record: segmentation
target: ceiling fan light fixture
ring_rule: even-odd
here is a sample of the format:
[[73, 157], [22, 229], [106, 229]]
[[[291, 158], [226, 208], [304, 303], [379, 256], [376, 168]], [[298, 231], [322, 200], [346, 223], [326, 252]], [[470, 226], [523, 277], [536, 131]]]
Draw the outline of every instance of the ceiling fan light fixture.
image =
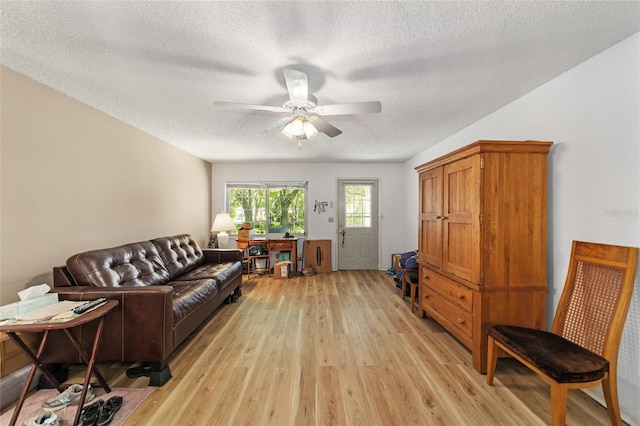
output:
[[298, 116], [285, 125], [281, 132], [282, 134], [291, 139], [302, 140], [309, 139], [317, 135], [318, 131], [305, 117]]
[[318, 131], [313, 124], [306, 120], [304, 120], [303, 125], [304, 133], [307, 139], [309, 139], [317, 135]]

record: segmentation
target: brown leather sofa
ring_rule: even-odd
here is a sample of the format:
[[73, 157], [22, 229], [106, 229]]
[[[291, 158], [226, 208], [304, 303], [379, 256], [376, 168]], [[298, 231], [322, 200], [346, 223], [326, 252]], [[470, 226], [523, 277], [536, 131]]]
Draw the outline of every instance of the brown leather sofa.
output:
[[[241, 294], [242, 272], [242, 250], [201, 249], [192, 236], [184, 234], [128, 244], [117, 247], [89, 251], [73, 255], [66, 261], [66, 265], [54, 268], [54, 290], [61, 300], [92, 300], [102, 297], [119, 300], [119, 307], [107, 315], [97, 357], [97, 361], [143, 362], [150, 377], [150, 386], [161, 386], [171, 378], [168, 360], [177, 347], [192, 333], [225, 301], [236, 300]], [[77, 352], [69, 344], [65, 335], [49, 339], [45, 358], [47, 363], [80, 363]], [[93, 332], [75, 330], [87, 352], [91, 349]], [[85, 327], [96, 327], [90, 323]]]

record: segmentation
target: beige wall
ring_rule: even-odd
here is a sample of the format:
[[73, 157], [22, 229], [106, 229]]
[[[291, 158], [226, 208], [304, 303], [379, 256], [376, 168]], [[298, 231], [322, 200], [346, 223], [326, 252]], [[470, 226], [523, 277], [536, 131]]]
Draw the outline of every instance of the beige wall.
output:
[[203, 245], [207, 239], [211, 220], [211, 164], [7, 68], [2, 66], [0, 77], [0, 159], [1, 193], [0, 212], [0, 305], [17, 300], [17, 291], [42, 282], [52, 284], [51, 267], [63, 264], [70, 255], [80, 251], [181, 233], [191, 233]]

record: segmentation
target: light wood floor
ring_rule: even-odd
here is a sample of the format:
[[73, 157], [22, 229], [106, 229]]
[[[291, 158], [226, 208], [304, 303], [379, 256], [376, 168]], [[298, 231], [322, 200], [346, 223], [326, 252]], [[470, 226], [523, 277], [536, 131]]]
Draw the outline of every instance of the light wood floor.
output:
[[[391, 277], [380, 271], [343, 272], [279, 280], [267, 277], [254, 277], [243, 285], [244, 293], [237, 304], [223, 305], [201, 329], [184, 344], [170, 363], [173, 379], [157, 390], [128, 420], [127, 425], [496, 425], [538, 425], [550, 423], [549, 387], [513, 360], [499, 360], [495, 386], [488, 387], [485, 377], [472, 368], [470, 353], [434, 321], [410, 313], [408, 301], [401, 299]], [[609, 425], [606, 409], [579, 391], [570, 391], [567, 424], [572, 425]], [[146, 387], [149, 378], [129, 379], [123, 374], [129, 365], [100, 365], [101, 370], [113, 386]]]

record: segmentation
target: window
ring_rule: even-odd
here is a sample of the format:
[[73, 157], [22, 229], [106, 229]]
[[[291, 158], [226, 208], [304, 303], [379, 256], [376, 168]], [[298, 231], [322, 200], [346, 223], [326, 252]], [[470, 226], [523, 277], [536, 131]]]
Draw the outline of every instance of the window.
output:
[[372, 226], [371, 217], [372, 219], [372, 209], [371, 205], [372, 201], [372, 194], [371, 196], [372, 185], [368, 184], [347, 184], [345, 187], [345, 213], [346, 227], [353, 228], [368, 228]]
[[307, 182], [235, 183], [226, 183], [227, 208], [236, 226], [248, 221], [251, 224], [255, 235], [264, 235], [270, 233], [281, 233], [288, 232], [301, 235], [306, 234], [306, 222], [305, 218], [306, 204]]

